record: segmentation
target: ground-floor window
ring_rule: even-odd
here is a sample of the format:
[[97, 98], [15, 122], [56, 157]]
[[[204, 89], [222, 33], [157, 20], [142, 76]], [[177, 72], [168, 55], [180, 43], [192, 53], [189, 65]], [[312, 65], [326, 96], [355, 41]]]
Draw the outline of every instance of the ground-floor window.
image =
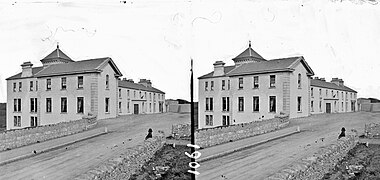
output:
[[222, 125], [225, 126], [229, 126], [230, 124], [230, 116], [226, 115], [223, 115], [222, 118]]
[[314, 101], [311, 101], [311, 112], [314, 112]]
[[21, 127], [21, 116], [14, 116], [14, 126], [17, 127]]
[[258, 112], [259, 110], [259, 97], [258, 96], [254, 96], [253, 99], [253, 110], [254, 112]]
[[48, 113], [52, 112], [52, 99], [50, 98], [46, 98], [46, 112]]
[[108, 113], [109, 113], [109, 98], [105, 98], [105, 112]]
[[127, 102], [127, 111], [129, 114], [130, 110], [130, 102]]
[[84, 113], [84, 97], [77, 97], [77, 113]]
[[30, 125], [31, 127], [35, 127], [38, 126], [37, 119], [37, 117], [31, 116], [31, 121]]
[[61, 100], [61, 113], [67, 113], [67, 98], [66, 97], [62, 97]]
[[242, 111], [240, 112], [244, 111], [244, 97], [238, 97], [238, 111]]
[[276, 96], [269, 96], [269, 112], [276, 112]]
[[122, 104], [123, 103], [119, 102], [119, 113], [123, 112], [122, 111]]
[[321, 113], [322, 111], [322, 103], [323, 102], [319, 101], [319, 109]]
[[206, 115], [206, 119], [205, 124], [207, 126], [213, 126], [213, 115]]
[[301, 105], [302, 103], [302, 97], [298, 96], [300, 97], [297, 97], [297, 111], [300, 112], [302, 111]]

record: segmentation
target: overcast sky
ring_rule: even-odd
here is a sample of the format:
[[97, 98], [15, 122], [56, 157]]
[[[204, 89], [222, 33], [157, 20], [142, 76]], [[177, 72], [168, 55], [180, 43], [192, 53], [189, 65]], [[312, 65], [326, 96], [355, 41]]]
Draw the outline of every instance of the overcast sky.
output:
[[51, 1], [47, 3], [27, 0], [7, 3], [0, 2], [0, 102], [6, 102], [6, 78], [19, 73], [23, 62], [30, 61], [36, 66], [41, 66], [40, 60], [55, 49], [58, 41], [61, 50], [74, 60], [104, 57], [111, 57], [122, 72], [123, 77], [137, 81], [141, 78], [150, 79], [155, 87], [166, 92], [166, 98], [180, 98], [189, 100], [190, 59], [194, 58], [195, 100], [197, 101], [198, 82], [196, 78], [212, 71], [214, 61], [221, 60], [232, 66], [232, 59], [248, 47], [248, 40], [252, 40], [252, 48], [266, 59], [282, 58], [303, 55], [317, 77], [324, 77], [329, 80], [334, 77], [342, 78], [347, 86], [358, 91], [358, 97], [371, 97], [380, 98], [380, 5], [363, 1], [295, 0], [284, 1], [276, 0], [209, 1], [191, 0], [186, 1], [172, 0], [146, 1], [142, 0], [121, 2], [112, 0], [96, 1], [73, 0]]

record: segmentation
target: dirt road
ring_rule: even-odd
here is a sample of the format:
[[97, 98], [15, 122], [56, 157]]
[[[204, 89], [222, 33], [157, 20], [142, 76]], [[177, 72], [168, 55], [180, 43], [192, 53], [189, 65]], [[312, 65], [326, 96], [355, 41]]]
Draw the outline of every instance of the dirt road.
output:
[[364, 124], [371, 122], [380, 122], [380, 113], [371, 113], [359, 112], [357, 113], [333, 114], [314, 115], [306, 118], [292, 119], [290, 126], [300, 126], [303, 131], [297, 134], [280, 139], [264, 144], [220, 158], [201, 163], [201, 167], [197, 169], [201, 174], [196, 178], [200, 180], [207, 180], [216, 179], [220, 180], [231, 179], [262, 179], [274, 173], [295, 161], [307, 155], [317, 151], [319, 147], [329, 144], [336, 140], [343, 125], [348, 132], [353, 128], [360, 132], [364, 132]]
[[188, 114], [164, 113], [166, 114], [136, 115], [122, 116], [115, 119], [100, 120], [97, 128], [102, 128], [107, 127], [109, 132], [108, 134], [97, 137], [77, 143], [71, 145], [60, 149], [41, 154], [31, 158], [0, 166], [0, 179], [52, 179], [56, 180], [61, 179], [72, 179], [77, 176], [102, 162], [107, 159], [117, 155], [127, 148], [137, 145], [143, 141], [149, 128], [153, 129], [153, 135], [159, 130], [163, 130], [167, 136], [171, 131], [171, 125], [179, 123], [190, 123], [190, 115]]

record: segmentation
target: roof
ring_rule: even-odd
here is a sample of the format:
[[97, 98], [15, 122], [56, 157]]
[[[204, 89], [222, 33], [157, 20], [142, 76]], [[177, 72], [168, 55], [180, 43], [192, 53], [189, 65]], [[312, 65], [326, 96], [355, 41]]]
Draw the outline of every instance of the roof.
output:
[[[237, 66], [225, 66], [224, 68], [224, 72], [225, 76], [224, 74], [225, 77], [227, 73], [228, 73], [236, 67]], [[211, 72], [198, 78], [199, 79], [203, 79], [215, 77], [213, 75], [214, 71]], [[219, 76], [219, 77], [223, 77], [224, 76]]]
[[43, 63], [50, 60], [55, 59], [60, 59], [61, 61], [68, 62], [74, 62], [73, 60], [60, 50], [58, 45], [57, 44], [57, 48], [52, 52], [40, 61]]
[[310, 84], [312, 86], [320, 87], [325, 88], [339, 90], [351, 92], [357, 93], [358, 92], [348, 87], [343, 85], [344, 86], [340, 86], [330, 82], [322, 81], [324, 80], [315, 79], [311, 79]]
[[[114, 74], [117, 76], [122, 76], [121, 72], [119, 70], [110, 57], [105, 57], [105, 58], [89, 59], [90, 60], [75, 61], [68, 63], [57, 64], [53, 64], [42, 67], [36, 67], [32, 69], [32, 77], [45, 77], [61, 75], [74, 74], [88, 73], [95, 72], [101, 72], [103, 67], [108, 63], [109, 63], [116, 73]], [[13, 79], [17, 79], [21, 78], [21, 73], [18, 74], [7, 79], [8, 80]]]
[[118, 83], [118, 87], [133, 89], [138, 90], [153, 92], [165, 94], [164, 92], [160, 90], [153, 87], [147, 87], [141, 84], [127, 81], [123, 80], [119, 80]]
[[234, 58], [232, 59], [235, 60], [246, 58], [254, 58], [258, 59], [265, 60], [262, 56], [252, 49], [250, 44], [249, 43], [249, 47], [244, 51], [240, 54]]
[[[22, 72], [19, 73], [6, 79], [7, 80], [21, 79], [26, 78], [31, 78], [29, 77], [21, 77]], [[43, 69], [42, 65], [41, 67], [36, 67], [32, 68], [32, 72], [33, 76]]]
[[286, 71], [294, 71], [294, 68], [300, 63], [302, 63], [305, 67], [308, 72], [308, 75], [314, 75], [314, 73], [310, 67], [308, 65], [302, 56], [300, 57], [293, 57], [277, 59], [266, 61], [259, 62], [245, 63], [241, 65], [236, 67], [235, 69], [228, 73], [228, 76], [234, 76], [245, 75], [263, 73], [279, 72]]

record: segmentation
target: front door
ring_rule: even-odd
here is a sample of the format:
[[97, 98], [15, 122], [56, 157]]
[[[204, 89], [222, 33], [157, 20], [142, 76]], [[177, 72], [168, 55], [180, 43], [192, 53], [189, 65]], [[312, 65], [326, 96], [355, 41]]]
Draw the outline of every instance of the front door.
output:
[[331, 113], [331, 103], [326, 103], [326, 113]]
[[139, 114], [139, 105], [138, 104], [134, 104], [134, 114]]

